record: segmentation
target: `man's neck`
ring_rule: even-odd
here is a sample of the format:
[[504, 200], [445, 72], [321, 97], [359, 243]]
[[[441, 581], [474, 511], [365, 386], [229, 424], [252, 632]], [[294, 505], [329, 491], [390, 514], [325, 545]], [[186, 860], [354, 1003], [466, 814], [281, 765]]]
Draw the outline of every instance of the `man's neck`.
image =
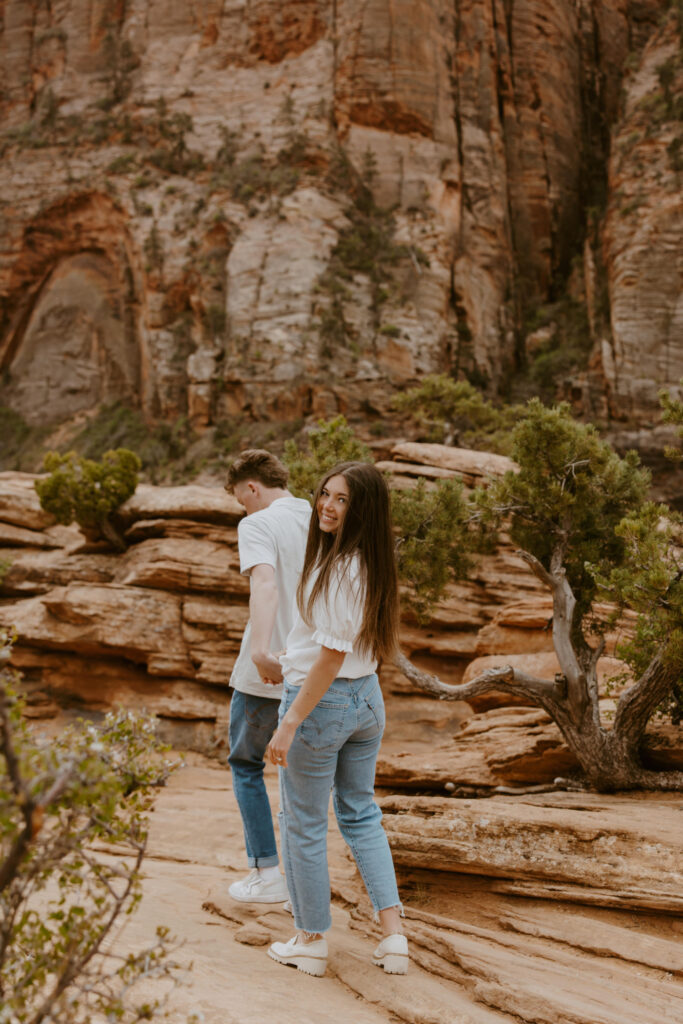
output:
[[267, 508], [275, 501], [279, 499], [292, 496], [288, 490], [283, 488], [269, 488], [263, 490], [264, 503], [263, 508]]

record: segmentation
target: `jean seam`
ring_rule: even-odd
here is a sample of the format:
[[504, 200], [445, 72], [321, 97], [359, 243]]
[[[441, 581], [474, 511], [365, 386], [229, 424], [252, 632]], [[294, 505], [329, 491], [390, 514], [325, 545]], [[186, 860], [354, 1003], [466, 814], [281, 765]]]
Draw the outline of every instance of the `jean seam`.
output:
[[[374, 910], [378, 909], [376, 905], [377, 901], [374, 891], [370, 885], [365, 863], [352, 837], [343, 836], [352, 853], [357, 864], [364, 884], [370, 898]], [[334, 799], [335, 805], [335, 811], [339, 811], [339, 806], [336, 793]]]

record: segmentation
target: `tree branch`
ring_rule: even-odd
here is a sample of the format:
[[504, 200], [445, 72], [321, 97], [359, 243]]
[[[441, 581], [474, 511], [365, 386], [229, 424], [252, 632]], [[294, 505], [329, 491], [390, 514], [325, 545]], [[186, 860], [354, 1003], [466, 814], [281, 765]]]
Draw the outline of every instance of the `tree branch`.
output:
[[24, 828], [16, 835], [8, 853], [0, 868], [0, 892], [4, 889], [14, 877], [30, 841], [33, 831], [33, 814], [36, 806], [31, 798], [21, 773], [18, 757], [13, 745], [7, 697], [4, 688], [0, 693], [0, 751], [4, 756], [10, 781], [17, 805], [24, 819]]
[[563, 568], [559, 568], [553, 573], [548, 572], [536, 557], [521, 548], [516, 553], [529, 567], [533, 574], [551, 590], [553, 601], [553, 644], [564, 675], [567, 681], [567, 699], [572, 711], [572, 716], [577, 724], [582, 720], [586, 707], [592, 705], [597, 715], [597, 705], [592, 698], [585, 674], [579, 662], [571, 637], [576, 600]]
[[617, 705], [613, 726], [613, 731], [629, 743], [638, 743], [652, 714], [670, 691], [679, 674], [663, 664], [661, 651], [655, 656], [639, 679], [621, 695]]
[[69, 764], [54, 781], [47, 791], [42, 796], [32, 797], [22, 775], [18, 756], [13, 743], [8, 701], [6, 693], [3, 688], [0, 692], [0, 751], [4, 756], [10, 781], [17, 803], [25, 822], [24, 827], [15, 837], [5, 858], [0, 867], [0, 891], [4, 890], [15, 876], [19, 865], [31, 841], [37, 834], [42, 826], [44, 811], [46, 807], [60, 796], [66, 787], [72, 775], [73, 765]]
[[396, 655], [393, 662], [406, 677], [423, 691], [430, 693], [442, 700], [466, 700], [471, 697], [494, 690], [500, 690], [527, 697], [544, 706], [548, 703], [559, 703], [565, 695], [565, 687], [563, 682], [538, 679], [508, 665], [489, 669], [467, 683], [454, 685], [443, 683], [438, 677], [417, 668], [400, 650]]

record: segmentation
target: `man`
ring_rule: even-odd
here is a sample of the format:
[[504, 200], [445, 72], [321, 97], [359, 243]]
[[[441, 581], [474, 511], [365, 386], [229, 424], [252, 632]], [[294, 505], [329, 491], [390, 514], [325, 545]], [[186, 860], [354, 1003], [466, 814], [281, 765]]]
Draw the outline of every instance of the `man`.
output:
[[282, 650], [293, 621], [296, 589], [303, 563], [311, 510], [308, 502], [294, 497], [287, 489], [288, 471], [278, 458], [263, 449], [252, 449], [242, 452], [230, 467], [226, 486], [247, 512], [237, 528], [241, 572], [250, 577], [250, 616], [230, 681], [234, 691], [231, 699], [229, 737], [230, 746], [229, 763], [232, 771], [234, 790], [242, 819], [248, 864], [252, 870], [246, 878], [231, 885], [228, 892], [236, 901], [274, 903], [288, 900], [286, 883], [280, 872], [272, 815], [264, 780], [264, 752], [277, 726], [282, 674], [275, 652]]

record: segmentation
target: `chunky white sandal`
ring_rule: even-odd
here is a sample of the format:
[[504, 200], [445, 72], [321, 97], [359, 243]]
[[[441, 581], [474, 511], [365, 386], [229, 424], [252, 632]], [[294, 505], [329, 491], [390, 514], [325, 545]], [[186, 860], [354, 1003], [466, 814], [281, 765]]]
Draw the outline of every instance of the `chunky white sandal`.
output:
[[295, 966], [298, 970], [313, 976], [320, 977], [324, 975], [326, 969], [328, 954], [327, 940], [323, 938], [306, 943], [302, 941], [298, 933], [286, 943], [276, 942], [269, 947], [268, 954], [272, 959], [281, 964]]
[[374, 952], [373, 957], [373, 963], [383, 968], [386, 973], [403, 975], [407, 973], [409, 960], [408, 955], [408, 943], [405, 935], [394, 933], [384, 938]]

